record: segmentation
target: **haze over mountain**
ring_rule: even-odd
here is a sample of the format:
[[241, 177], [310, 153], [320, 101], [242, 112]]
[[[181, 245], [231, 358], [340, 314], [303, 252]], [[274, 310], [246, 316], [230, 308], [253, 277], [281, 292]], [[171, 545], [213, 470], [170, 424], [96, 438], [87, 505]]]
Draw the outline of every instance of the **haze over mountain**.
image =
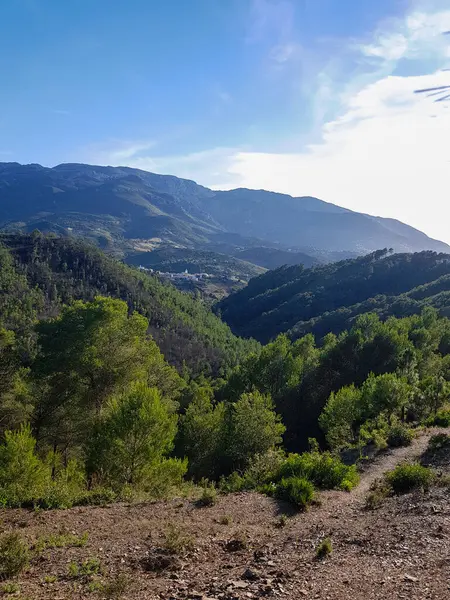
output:
[[288, 263], [302, 263], [308, 266], [342, 257], [361, 255], [382, 248], [391, 248], [397, 252], [412, 252], [426, 250], [450, 252], [448, 244], [431, 239], [421, 232], [398, 221], [357, 213], [312, 197], [295, 197], [262, 190], [239, 189], [228, 191], [213, 191], [192, 181], [125, 167], [109, 167], [79, 164], [62, 164], [50, 169], [36, 164], [0, 163], [0, 226], [4, 229], [29, 231], [35, 229], [88, 237], [100, 245], [123, 255], [154, 250], [158, 247], [186, 248], [230, 255], [263, 267], [273, 268]]

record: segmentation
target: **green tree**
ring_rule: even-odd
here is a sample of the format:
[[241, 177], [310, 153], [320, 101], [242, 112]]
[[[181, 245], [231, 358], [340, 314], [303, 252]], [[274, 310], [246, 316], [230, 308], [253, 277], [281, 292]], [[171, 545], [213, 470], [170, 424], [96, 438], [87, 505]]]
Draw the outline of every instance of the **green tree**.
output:
[[404, 413], [404, 408], [408, 406], [412, 398], [412, 391], [411, 387], [406, 380], [400, 378], [394, 373], [383, 374], [375, 377], [372, 373], [362, 385], [361, 396], [363, 411], [362, 411], [364, 420], [371, 419], [383, 414], [387, 417], [389, 424], [394, 415], [401, 417]]
[[281, 417], [275, 413], [273, 403], [270, 396], [255, 392], [243, 394], [236, 403], [229, 405], [229, 429], [227, 437], [227, 453], [234, 469], [245, 468], [252, 457], [258, 454], [263, 454], [282, 442], [282, 438], [285, 428], [281, 421]]
[[362, 409], [361, 402], [361, 392], [353, 385], [342, 388], [336, 393], [332, 392], [324, 409], [319, 419], [319, 424], [325, 433], [327, 442], [332, 449], [339, 449], [356, 442], [357, 434], [357, 429], [356, 424], [360, 421]]
[[28, 370], [21, 366], [16, 345], [16, 335], [11, 331], [1, 328], [0, 330], [0, 434], [9, 429], [16, 429], [30, 419], [33, 409], [33, 405], [28, 380]]
[[[174, 403], [163, 399], [157, 389], [147, 387], [144, 382], [136, 382], [130, 386], [128, 390], [110, 400], [96, 427], [87, 451], [87, 470], [90, 477], [95, 475], [98, 480], [119, 488], [127, 484], [139, 486], [151, 485], [152, 476], [159, 471], [168, 453], [172, 450], [177, 427], [177, 418]], [[180, 462], [181, 470], [185, 469], [184, 463]]]
[[226, 447], [226, 404], [221, 402], [214, 406], [212, 396], [212, 390], [201, 386], [196, 391], [195, 396], [190, 403], [182, 420], [180, 452], [189, 458], [189, 473], [198, 479], [202, 477], [217, 478], [221, 473], [223, 466]]
[[148, 320], [136, 313], [129, 315], [126, 302], [99, 297], [88, 303], [78, 301], [64, 308], [60, 316], [55, 319], [42, 323], [38, 326], [39, 340], [41, 351], [34, 368], [35, 376], [43, 391], [35, 415], [35, 429], [39, 439], [43, 437], [55, 447], [80, 443], [89, 432], [89, 425], [100, 412], [105, 401], [113, 394], [124, 390], [131, 382], [140, 381], [159, 386], [170, 397], [176, 396], [183, 382], [173, 369], [166, 364], [156, 344], [147, 337]]
[[24, 425], [17, 431], [6, 431], [4, 435], [4, 442], [0, 447], [0, 495], [9, 505], [18, 506], [39, 497], [43, 492], [48, 481], [48, 471], [35, 452], [36, 442], [31, 433], [29, 425]]

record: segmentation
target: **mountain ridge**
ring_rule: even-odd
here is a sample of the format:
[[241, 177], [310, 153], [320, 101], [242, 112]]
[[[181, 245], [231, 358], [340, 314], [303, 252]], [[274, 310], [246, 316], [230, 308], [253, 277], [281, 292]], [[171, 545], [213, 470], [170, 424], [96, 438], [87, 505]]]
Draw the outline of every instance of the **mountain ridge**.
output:
[[[0, 163], [0, 228], [16, 231], [31, 231], [35, 229], [89, 238], [103, 248], [125, 257], [144, 241], [150, 241], [149, 249], [165, 246], [217, 252], [225, 235], [227, 240], [218, 253], [234, 256], [255, 246], [273, 250], [269, 265], [279, 267], [286, 261], [285, 252], [300, 253], [296, 260], [305, 260], [310, 267], [316, 258], [321, 262], [333, 260], [334, 254], [361, 255], [383, 248], [392, 248], [397, 252], [412, 252], [426, 250], [450, 253], [450, 246], [396, 220], [359, 213], [310, 196], [296, 197], [271, 191], [242, 188], [226, 191], [212, 190], [193, 181], [170, 175], [163, 175], [132, 168], [66, 163], [47, 168], [38, 164]], [[253, 256], [254, 264], [265, 268], [265, 257]]]

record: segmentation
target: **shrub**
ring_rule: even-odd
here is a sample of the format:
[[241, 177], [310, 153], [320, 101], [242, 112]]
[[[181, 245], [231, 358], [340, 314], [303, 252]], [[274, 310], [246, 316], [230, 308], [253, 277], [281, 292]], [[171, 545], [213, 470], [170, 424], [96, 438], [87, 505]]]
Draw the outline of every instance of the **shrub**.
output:
[[282, 479], [278, 484], [276, 488], [276, 494], [278, 498], [288, 501], [300, 509], [306, 509], [312, 501], [314, 496], [314, 486], [309, 480], [299, 477], [288, 477]]
[[415, 489], [419, 489], [428, 490], [434, 476], [431, 470], [419, 464], [415, 463], [413, 464], [407, 464], [399, 465], [392, 471], [386, 474], [386, 478], [388, 483], [396, 494], [401, 494], [406, 493]]
[[388, 434], [387, 440], [388, 446], [393, 448], [398, 447], [403, 447], [411, 445], [413, 440], [413, 432], [408, 428], [402, 424], [398, 423], [390, 427]]
[[439, 451], [441, 449], [450, 447], [450, 436], [444, 433], [440, 433], [435, 435], [430, 438], [428, 447], [428, 451], [433, 452]]
[[366, 499], [365, 506], [366, 510], [374, 510], [380, 507], [383, 502], [392, 492], [391, 488], [387, 485], [385, 481], [378, 481], [372, 485], [371, 490]]
[[130, 587], [132, 582], [128, 576], [124, 574], [118, 574], [115, 578], [110, 581], [103, 586], [101, 592], [102, 592], [102, 596], [108, 600], [118, 600], [123, 597], [123, 596]]
[[237, 531], [233, 538], [228, 541], [225, 545], [226, 551], [231, 552], [239, 552], [247, 549], [249, 544], [248, 537], [246, 533], [242, 531]]
[[275, 479], [277, 474], [283, 463], [286, 459], [285, 454], [281, 449], [271, 449], [262, 454], [258, 454], [251, 458], [247, 469], [244, 474], [244, 485], [245, 489], [256, 489], [265, 484]]
[[221, 477], [219, 484], [219, 489], [224, 493], [233, 493], [241, 491], [245, 486], [245, 479], [235, 471], [227, 477]]
[[220, 519], [220, 524], [225, 525], [230, 525], [233, 521], [233, 519], [231, 515], [223, 515]]
[[320, 489], [342, 489], [349, 490], [356, 486], [359, 481], [359, 477], [355, 465], [347, 466], [338, 458], [327, 452], [322, 453], [314, 451], [304, 453], [300, 455], [291, 454], [282, 465], [278, 473], [279, 478], [295, 477], [307, 479]]
[[324, 558], [332, 553], [332, 543], [330, 538], [324, 538], [319, 544], [316, 549], [316, 557], [320, 560], [324, 559]]
[[450, 409], [443, 409], [438, 411], [435, 415], [431, 416], [427, 419], [426, 424], [430, 426], [446, 427], [450, 427]]
[[194, 547], [194, 540], [192, 536], [183, 531], [174, 524], [170, 524], [165, 534], [164, 549], [170, 554], [178, 555], [190, 550]]
[[275, 526], [280, 529], [285, 527], [286, 526], [288, 522], [288, 518], [286, 514], [281, 514], [277, 521], [276, 520]]
[[217, 499], [217, 492], [216, 488], [212, 485], [207, 485], [203, 487], [202, 494], [198, 500], [196, 505], [206, 507], [212, 506], [216, 503]]
[[9, 533], [0, 540], [0, 579], [4, 579], [18, 575], [28, 565], [29, 559], [29, 548], [17, 533]]
[[105, 506], [114, 502], [117, 500], [117, 495], [112, 489], [100, 487], [97, 487], [92, 490], [84, 492], [78, 499], [77, 504], [81, 506]]
[[69, 564], [68, 571], [69, 576], [73, 578], [77, 578], [79, 577], [84, 578], [99, 574], [102, 569], [100, 560], [94, 557], [85, 560], [81, 563], [72, 562]]
[[86, 531], [83, 535], [79, 536], [72, 534], [52, 534], [48, 536], [44, 536], [39, 538], [34, 547], [37, 552], [41, 552], [44, 550], [54, 548], [83, 547], [87, 544], [88, 538], [88, 534]]
[[10, 582], [5, 584], [1, 587], [3, 594], [7, 595], [12, 594], [16, 594], [20, 589], [18, 584], [13, 582]]

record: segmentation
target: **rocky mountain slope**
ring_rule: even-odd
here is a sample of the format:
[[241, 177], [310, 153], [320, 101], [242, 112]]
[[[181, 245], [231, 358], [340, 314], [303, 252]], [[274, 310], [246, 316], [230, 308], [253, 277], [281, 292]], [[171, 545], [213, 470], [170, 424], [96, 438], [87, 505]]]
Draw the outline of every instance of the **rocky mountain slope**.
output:
[[[351, 492], [321, 492], [318, 503], [306, 513], [297, 513], [288, 505], [255, 493], [233, 494], [221, 497], [215, 506], [201, 508], [187, 498], [167, 502], [115, 505], [107, 507], [79, 507], [64, 511], [0, 510], [4, 531], [17, 531], [36, 551], [28, 570], [20, 576], [15, 585], [21, 596], [41, 600], [92, 598], [98, 588], [101, 598], [195, 600], [239, 600], [259, 598], [362, 600], [385, 598], [406, 598], [444, 600], [449, 595], [449, 552], [450, 516], [446, 485], [434, 486], [426, 493], [419, 491], [386, 498], [376, 510], [366, 510], [365, 501], [374, 481], [403, 461], [422, 460], [429, 464], [426, 449], [431, 432], [415, 440], [411, 447], [392, 450], [379, 456], [363, 473], [360, 485]], [[320, 561], [316, 558], [316, 547], [326, 537], [332, 542], [332, 553]], [[448, 463], [431, 464], [440, 470], [443, 478], [449, 475]], [[153, 558], [162, 557], [157, 570]], [[162, 550], [170, 542], [171, 554]], [[82, 572], [76, 571], [73, 565], [81, 565]]]
[[[320, 260], [335, 260], [336, 253], [345, 253], [344, 258], [387, 247], [399, 252], [430, 250], [441, 252], [450, 251], [450, 247], [400, 222], [356, 213], [311, 197], [298, 198], [266, 191], [241, 189], [216, 192], [190, 181], [171, 176], [159, 175], [125, 167], [107, 167], [77, 164], [62, 164], [50, 169], [34, 164], [0, 163], [0, 227], [12, 230], [40, 230], [88, 237], [103, 247], [122, 255], [137, 251], [142, 252], [165, 246], [203, 250], [229, 255], [269, 268], [300, 261], [309, 266]], [[292, 259], [285, 252], [293, 253]]]

